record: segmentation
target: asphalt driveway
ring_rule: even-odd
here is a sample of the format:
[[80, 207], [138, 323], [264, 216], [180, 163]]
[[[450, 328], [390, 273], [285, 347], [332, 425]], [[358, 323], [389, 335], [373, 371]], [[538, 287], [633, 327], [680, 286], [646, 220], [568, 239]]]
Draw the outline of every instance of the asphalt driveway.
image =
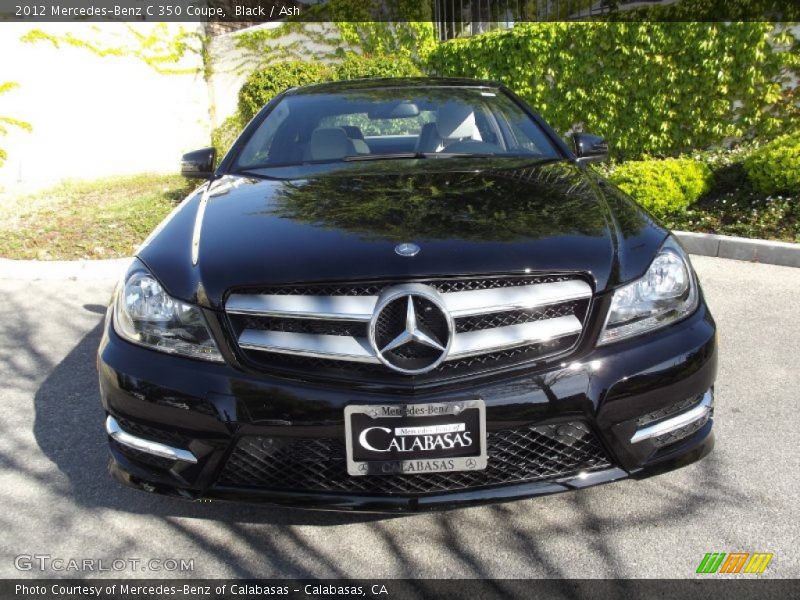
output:
[[[76, 558], [127, 561], [125, 567], [108, 575], [144, 577], [163, 576], [127, 559], [193, 559], [193, 570], [168, 574], [191, 577], [691, 577], [705, 552], [771, 552], [775, 555], [764, 576], [800, 577], [798, 507], [800, 503], [799, 412], [797, 392], [800, 387], [800, 269], [693, 257], [720, 331], [721, 365], [717, 388], [717, 448], [708, 458], [685, 469], [640, 482], [624, 481], [593, 489], [508, 504], [391, 518], [373, 516], [291, 511], [255, 505], [193, 504], [122, 489], [105, 474], [106, 452], [94, 362], [103, 312], [113, 281], [44, 281], [0, 280], [0, 371], [3, 413], [0, 436], [0, 577], [37, 576], [75, 576], [81, 573], [38, 569], [39, 561]], [[17, 570], [31, 563], [20, 556], [43, 555], [51, 558], [34, 559], [31, 570]]]

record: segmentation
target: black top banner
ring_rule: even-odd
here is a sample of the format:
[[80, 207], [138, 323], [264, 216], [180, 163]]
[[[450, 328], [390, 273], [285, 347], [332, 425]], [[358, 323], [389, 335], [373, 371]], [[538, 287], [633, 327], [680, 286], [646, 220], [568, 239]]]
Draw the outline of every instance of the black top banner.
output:
[[787, 22], [800, 21], [800, 2], [794, 0], [444, 0], [0, 0], [0, 22], [148, 22], [246, 22], [252, 24], [276, 21], [319, 22], [339, 21], [352, 22], [431, 22], [445, 23], [459, 21], [512, 24], [518, 22], [551, 21], [577, 22], [586, 21], [669, 21], [702, 22], [751, 21]]

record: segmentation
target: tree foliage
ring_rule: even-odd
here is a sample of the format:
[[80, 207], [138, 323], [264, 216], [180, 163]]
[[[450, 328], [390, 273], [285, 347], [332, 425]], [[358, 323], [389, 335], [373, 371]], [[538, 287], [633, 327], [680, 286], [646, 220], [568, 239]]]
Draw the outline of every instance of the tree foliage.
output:
[[576, 124], [608, 138], [616, 158], [637, 158], [646, 154], [666, 156], [718, 143], [728, 138], [774, 134], [798, 119], [796, 93], [789, 83], [798, 70], [798, 42], [790, 32], [772, 23], [520, 23], [512, 29], [441, 43], [426, 57], [429, 70], [440, 75], [473, 77], [501, 81], [533, 105], [558, 131], [566, 131]]
[[[0, 137], [8, 135], [9, 131], [9, 127], [13, 127], [27, 131], [31, 131], [32, 129], [30, 123], [8, 116], [0, 115]], [[4, 94], [20, 86], [15, 82], [4, 82], [0, 84], [0, 95]], [[0, 167], [2, 167], [7, 157], [7, 152], [2, 148], [0, 148]]]
[[236, 47], [241, 53], [241, 58], [235, 68], [241, 72], [264, 68], [276, 62], [295, 60], [333, 62], [353, 53], [361, 54], [367, 57], [385, 56], [411, 60], [419, 64], [436, 45], [432, 22], [397, 22], [335, 21], [321, 23], [311, 23], [288, 21], [275, 28], [268, 29], [264, 28], [238, 33], [235, 38]]
[[132, 26], [126, 23], [120, 34], [105, 40], [97, 26], [92, 27], [93, 34], [90, 38], [78, 37], [69, 32], [62, 35], [51, 34], [39, 29], [33, 29], [24, 35], [21, 40], [28, 43], [48, 43], [57, 49], [65, 46], [83, 49], [99, 57], [133, 58], [142, 62], [160, 74], [177, 75], [196, 74], [202, 70], [198, 67], [178, 67], [179, 63], [187, 56], [199, 55], [205, 58], [207, 39], [197, 31], [187, 31], [181, 26], [177, 33], [172, 33], [167, 23], [159, 23], [147, 31]]

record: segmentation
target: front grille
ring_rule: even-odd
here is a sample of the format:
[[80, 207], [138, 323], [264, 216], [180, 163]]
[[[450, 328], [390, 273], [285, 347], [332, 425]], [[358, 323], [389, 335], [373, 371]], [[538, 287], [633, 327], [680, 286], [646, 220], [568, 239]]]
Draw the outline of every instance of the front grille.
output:
[[[424, 384], [483, 373], [524, 363], [538, 363], [567, 354], [577, 344], [589, 311], [592, 287], [577, 275], [555, 274], [421, 280], [410, 282], [385, 281], [380, 282], [253, 287], [230, 290], [226, 302], [227, 322], [242, 357], [252, 368], [272, 373], [277, 371], [304, 377], [402, 386]], [[402, 284], [422, 285], [438, 294], [444, 308], [452, 317], [453, 327], [450, 353], [443, 362], [428, 372], [417, 372], [434, 363], [438, 351], [430, 346], [411, 344], [392, 350], [387, 358], [413, 374], [396, 372], [379, 360], [369, 341], [369, 324], [383, 291]], [[402, 299], [388, 304], [375, 322], [375, 337], [381, 348], [390, 342], [405, 323], [407, 303]], [[448, 339], [447, 327], [433, 304], [423, 297], [415, 296], [414, 301], [418, 324], [436, 340]], [[493, 338], [492, 331], [504, 327], [504, 334]]]
[[598, 441], [585, 422], [576, 421], [568, 423], [537, 425], [491, 432], [487, 436], [488, 465], [484, 471], [445, 472], [408, 475], [382, 475], [354, 477], [347, 474], [344, 440], [328, 438], [301, 438], [245, 437], [240, 439], [227, 462], [219, 481], [223, 485], [283, 491], [348, 493], [393, 495], [430, 494], [549, 480], [610, 467], [610, 462]]

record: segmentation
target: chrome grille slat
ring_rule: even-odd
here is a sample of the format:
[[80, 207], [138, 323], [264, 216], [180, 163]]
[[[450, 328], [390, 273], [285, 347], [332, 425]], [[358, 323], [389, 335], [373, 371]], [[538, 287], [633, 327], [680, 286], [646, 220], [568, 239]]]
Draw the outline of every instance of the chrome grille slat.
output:
[[[498, 366], [557, 354], [561, 356], [574, 347], [582, 333], [592, 297], [592, 286], [576, 275], [526, 275], [489, 278], [427, 280], [407, 285], [437, 289], [441, 309], [450, 315], [453, 325], [450, 349], [442, 365], [459, 365], [459, 372], [470, 367], [471, 361], [482, 361], [474, 368], [482, 372], [498, 360]], [[367, 335], [373, 315], [379, 305], [384, 319], [384, 292], [396, 294], [397, 282], [314, 284], [254, 289], [234, 289], [226, 301], [225, 310], [239, 348], [256, 363], [289, 365], [286, 361], [323, 361], [327, 368], [342, 369], [351, 375], [362, 372], [364, 376], [390, 369], [377, 355]]]
[[239, 338], [240, 348], [320, 358], [335, 358], [341, 360], [370, 363], [379, 363], [369, 346], [367, 339], [347, 336], [324, 335], [270, 331], [248, 329], [243, 331]]
[[[591, 287], [581, 280], [568, 280], [554, 283], [442, 293], [442, 297], [447, 309], [454, 318], [514, 310], [529, 310], [548, 305], [587, 298], [591, 297]], [[369, 321], [378, 300], [378, 296], [325, 296], [258, 294], [251, 295], [238, 293], [231, 295], [226, 303], [226, 312], [236, 314], [247, 314], [291, 318]]]
[[[322, 358], [334, 358], [359, 362], [380, 363], [372, 351], [366, 338], [245, 329], [240, 336], [239, 343], [242, 348]], [[580, 333], [581, 329], [581, 322], [575, 316], [565, 316], [545, 320], [465, 333], [458, 333], [454, 335], [451, 349], [446, 360], [453, 360], [515, 347], [529, 343], [537, 343]]]
[[277, 317], [319, 319], [349, 321], [369, 321], [377, 301], [377, 296], [329, 296], [285, 295], [258, 295], [232, 294], [226, 303], [226, 312], [236, 314], [247, 314]]
[[570, 280], [556, 283], [526, 286], [455, 292], [442, 294], [446, 308], [454, 318], [514, 310], [528, 310], [547, 305], [588, 298], [591, 296], [591, 288], [587, 283], [577, 280]]
[[450, 360], [473, 356], [528, 344], [541, 342], [577, 334], [581, 332], [582, 326], [579, 320], [572, 315], [545, 320], [465, 333], [459, 333], [454, 336], [450, 352], [446, 360]]

